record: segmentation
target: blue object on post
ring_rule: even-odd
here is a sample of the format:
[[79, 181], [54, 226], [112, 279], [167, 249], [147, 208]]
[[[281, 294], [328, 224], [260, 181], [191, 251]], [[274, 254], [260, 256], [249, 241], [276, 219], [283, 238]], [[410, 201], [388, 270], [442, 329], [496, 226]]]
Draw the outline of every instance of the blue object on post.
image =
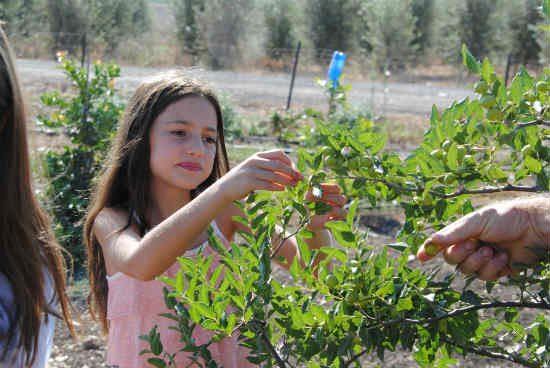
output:
[[344, 64], [346, 58], [346, 54], [342, 52], [338, 51], [334, 51], [331, 62], [329, 67], [328, 74], [329, 84], [331, 81], [330, 87], [334, 88], [341, 74]]

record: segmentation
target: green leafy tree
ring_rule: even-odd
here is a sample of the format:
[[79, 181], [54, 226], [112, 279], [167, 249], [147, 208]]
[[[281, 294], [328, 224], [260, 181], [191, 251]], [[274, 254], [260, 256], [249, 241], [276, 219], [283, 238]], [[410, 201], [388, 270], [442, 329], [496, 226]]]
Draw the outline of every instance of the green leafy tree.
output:
[[231, 68], [235, 67], [252, 55], [256, 49], [256, 45], [252, 44], [255, 38], [251, 36], [258, 33], [253, 31], [255, 26], [255, 20], [260, 18], [256, 16], [258, 10], [256, 6], [256, 0], [237, 0], [233, 1], [215, 0], [204, 0], [204, 11], [200, 12], [198, 21], [200, 33], [204, 39], [208, 65], [215, 69], [227, 68]]
[[89, 79], [85, 68], [78, 67], [75, 62], [62, 56], [60, 68], [76, 88], [76, 95], [68, 98], [56, 92], [41, 95], [41, 102], [54, 110], [50, 116], [38, 116], [38, 123], [43, 127], [59, 134], [65, 134], [71, 141], [61, 152], [50, 150], [43, 155], [44, 176], [46, 180], [45, 195], [55, 217], [55, 229], [58, 240], [69, 252], [74, 260], [75, 270], [79, 273], [84, 267], [84, 258], [81, 220], [88, 206], [89, 190], [93, 178], [97, 176], [100, 164], [108, 147], [109, 139], [113, 136], [114, 128], [125, 105], [117, 98], [113, 80], [119, 76], [119, 69], [116, 65], [97, 62], [93, 65], [93, 74]]
[[412, 60], [418, 48], [414, 43], [416, 37], [415, 32], [416, 19], [414, 17], [412, 10], [412, 0], [372, 0], [363, 4], [362, 11], [367, 20], [368, 32], [362, 36], [368, 40], [368, 44], [372, 47], [372, 54], [376, 62], [380, 69], [403, 69], [407, 63]]
[[434, 0], [412, 0], [412, 14], [415, 20], [415, 28], [414, 33], [416, 37], [411, 43], [416, 46], [418, 55], [424, 55], [431, 46], [431, 30], [434, 20]]
[[67, 51], [70, 55], [75, 55], [79, 47], [85, 28], [86, 20], [85, 15], [79, 1], [75, 0], [47, 0], [47, 17], [49, 25], [49, 29], [52, 36], [52, 48], [54, 52], [62, 50]]
[[305, 7], [305, 11], [310, 21], [309, 36], [318, 59], [330, 57], [332, 51], [337, 50], [347, 52], [351, 51], [354, 47], [357, 41], [356, 32], [358, 19], [354, 16], [359, 10], [357, 3], [353, 0], [307, 0]]
[[296, 44], [296, 37], [294, 28], [296, 8], [294, 2], [290, 0], [282, 0], [280, 1], [267, 3], [264, 9], [265, 22], [267, 29], [267, 35], [265, 45], [265, 52], [268, 57], [275, 59], [280, 59], [292, 54]]
[[508, 48], [514, 62], [521, 65], [534, 64], [538, 64], [541, 48], [537, 39], [537, 29], [536, 25], [541, 23], [543, 18], [539, 8], [539, 0], [524, 0], [520, 2], [507, 2], [506, 7], [507, 12], [508, 26], [510, 30], [510, 40]]
[[[172, 313], [164, 317], [174, 319], [174, 327], [182, 336], [182, 350], [193, 354], [197, 366], [218, 367], [208, 351], [208, 343], [197, 346], [191, 332], [199, 325], [215, 333], [212, 342], [239, 333], [241, 344], [251, 349], [248, 360], [262, 367], [358, 367], [362, 357], [373, 354], [383, 361], [385, 354], [398, 348], [409, 351], [420, 366], [446, 367], [469, 354], [510, 361], [526, 367], [541, 367], [549, 361], [548, 338], [550, 334], [550, 253], [541, 252], [541, 263], [507, 280], [506, 287], [516, 288], [520, 299], [507, 301], [489, 282], [481, 289], [472, 277], [457, 283], [457, 271], [444, 275], [440, 269], [424, 270], [409, 267], [408, 259], [433, 229], [437, 230], [474, 209], [471, 199], [476, 195], [507, 192], [549, 192], [550, 149], [543, 143], [550, 138], [550, 68], [535, 78], [522, 68], [508, 89], [487, 58], [481, 65], [465, 46], [462, 53], [464, 64], [480, 78], [475, 87], [476, 97], [453, 102], [444, 112], [433, 108], [429, 129], [419, 147], [406, 159], [384, 149], [385, 137], [376, 131], [372, 122], [362, 119], [353, 124], [341, 125], [319, 112], [311, 115], [315, 122], [315, 141], [298, 150], [297, 168], [309, 174], [308, 180], [277, 194], [260, 192], [250, 195], [242, 206], [245, 216], [235, 219], [248, 225], [252, 232], [240, 232], [241, 238], [226, 249], [214, 235], [209, 241], [223, 265], [209, 273], [210, 257], [180, 258], [181, 269], [174, 279], [161, 278], [167, 285], [165, 301]], [[339, 181], [350, 197], [347, 219], [326, 224], [339, 246], [310, 251], [304, 240], [313, 235], [305, 229], [311, 213], [324, 213], [326, 205], [304, 201], [304, 193], [311, 187], [318, 196], [322, 190], [319, 184], [328, 180]], [[367, 233], [357, 227], [360, 212], [383, 201], [398, 201], [404, 209], [406, 221], [399, 235], [400, 243], [379, 247], [370, 246]], [[294, 285], [283, 285], [272, 276], [271, 263], [284, 239], [273, 239], [276, 224], [296, 236], [303, 267], [297, 259], [289, 266]], [[168, 367], [175, 353], [163, 351], [160, 334], [155, 329], [143, 337], [151, 346], [141, 353], [151, 356], [149, 362], [158, 367]], [[317, 253], [326, 255], [319, 266], [313, 266]], [[535, 313], [523, 315], [526, 308]]]
[[43, 19], [42, 10], [39, 3], [35, 0], [5, 0], [0, 3], [0, 19], [5, 23], [4, 28], [7, 33], [14, 37], [20, 36], [27, 37], [38, 28], [38, 26]]
[[199, 22], [199, 14], [205, 10], [203, 0], [174, 0], [172, 3], [176, 14], [177, 34], [178, 40], [182, 43], [183, 51], [187, 54], [191, 55], [193, 64], [198, 62], [203, 51], [203, 40], [201, 36], [201, 30]]

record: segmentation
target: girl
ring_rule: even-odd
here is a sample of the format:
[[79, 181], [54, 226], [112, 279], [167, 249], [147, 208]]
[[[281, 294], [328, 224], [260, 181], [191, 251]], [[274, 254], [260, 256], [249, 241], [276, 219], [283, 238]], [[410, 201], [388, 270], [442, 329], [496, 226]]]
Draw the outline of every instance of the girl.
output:
[[[91, 290], [89, 298], [92, 313], [99, 318], [108, 337], [107, 363], [123, 368], [147, 366], [146, 357], [138, 354], [148, 345], [137, 337], [148, 332], [154, 325], [158, 325], [165, 350], [173, 354], [182, 348], [177, 332], [168, 328], [174, 322], [157, 314], [168, 312], [164, 304], [161, 282], [153, 279], [162, 274], [174, 277], [179, 268], [178, 256], [192, 257], [201, 245], [205, 247], [204, 255], [213, 253], [207, 244], [207, 228], [210, 223], [216, 234], [227, 247], [237, 229], [247, 230], [231, 218], [242, 214], [233, 201], [243, 198], [253, 190], [280, 191], [302, 179], [302, 175], [294, 170], [288, 157], [281, 150], [257, 153], [230, 171], [224, 142], [223, 125], [220, 106], [214, 95], [195, 81], [171, 72], [157, 77], [140, 85], [128, 105], [102, 176], [98, 179], [85, 227]], [[246, 359], [247, 351], [239, 347], [235, 337], [210, 346], [213, 357], [226, 368], [240, 368], [252, 366]], [[310, 225], [311, 231], [320, 232], [325, 222], [346, 216], [342, 207], [346, 200], [337, 185], [324, 185], [323, 201], [333, 205], [333, 210], [324, 216], [314, 216]], [[296, 242], [291, 238], [281, 249], [280, 254], [288, 260], [287, 268], [296, 254]], [[176, 356], [178, 366], [185, 366], [191, 362], [183, 352]], [[195, 337], [200, 345], [210, 337], [202, 329]], [[321, 237], [309, 239], [310, 247], [320, 247]], [[220, 261], [215, 261], [211, 267], [216, 267]]]
[[63, 318], [74, 337], [74, 331], [69, 308], [69, 303], [65, 290], [65, 262], [60, 248], [56, 242], [50, 229], [50, 222], [40, 207], [33, 194], [26, 131], [26, 115], [21, 92], [16, 75], [11, 50], [4, 32], [0, 28], [0, 144], [2, 151], [0, 162], [0, 309], [0, 367], [45, 367], [51, 350], [54, 327], [54, 316], [59, 317], [56, 308], [56, 301], [60, 302]]

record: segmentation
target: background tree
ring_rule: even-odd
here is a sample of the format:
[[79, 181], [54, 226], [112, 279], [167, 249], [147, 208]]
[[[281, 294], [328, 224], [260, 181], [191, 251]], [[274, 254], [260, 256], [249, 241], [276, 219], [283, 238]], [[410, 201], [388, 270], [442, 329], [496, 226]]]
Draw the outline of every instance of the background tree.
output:
[[61, 50], [67, 51], [70, 54], [75, 54], [78, 47], [81, 36], [85, 29], [85, 15], [79, 0], [48, 0], [47, 9], [47, 17], [52, 40], [52, 48], [54, 52]]
[[265, 4], [264, 11], [265, 23], [267, 31], [265, 43], [265, 52], [267, 56], [273, 59], [279, 59], [292, 53], [296, 43], [296, 36], [294, 27], [295, 21], [296, 6], [294, 1], [288, 0], [280, 0]]
[[434, 19], [434, 0], [413, 0], [411, 6], [412, 14], [415, 19], [415, 29], [414, 31], [415, 37], [412, 43], [416, 48], [418, 55], [424, 55], [431, 45], [431, 30]]
[[361, 9], [368, 25], [368, 31], [363, 37], [367, 39], [372, 49], [373, 58], [380, 69], [388, 68], [393, 69], [403, 69], [407, 63], [412, 60], [418, 47], [413, 42], [416, 37], [415, 27], [416, 21], [412, 11], [412, 0], [372, 0], [363, 4]]
[[177, 37], [182, 47], [182, 51], [192, 57], [192, 63], [194, 64], [199, 61], [202, 51], [202, 39], [200, 31], [199, 18], [199, 13], [204, 11], [204, 4], [203, 0], [173, 0], [172, 5], [176, 17]]
[[204, 0], [204, 11], [198, 14], [199, 34], [204, 38], [209, 66], [215, 69], [226, 68], [232, 68], [247, 59], [260, 49], [262, 35], [260, 26], [253, 23], [261, 19], [257, 14], [256, 0], [236, 0], [232, 1], [216, 0]]
[[358, 17], [354, 16], [358, 13], [359, 8], [357, 2], [353, 0], [307, 0], [305, 7], [305, 11], [310, 21], [309, 36], [312, 42], [316, 58], [320, 59], [323, 57], [330, 58], [332, 51], [337, 50], [347, 52], [351, 51], [354, 47], [357, 41], [356, 32], [358, 24]]
[[543, 19], [539, 9], [539, 1], [535, 0], [524, 0], [520, 1], [506, 1], [506, 17], [508, 21], [508, 26], [510, 30], [510, 37], [508, 45], [508, 52], [510, 52], [514, 63], [524, 65], [535, 63], [539, 63], [539, 55], [541, 51], [541, 47], [538, 42], [537, 37], [537, 30], [536, 25], [540, 23]]

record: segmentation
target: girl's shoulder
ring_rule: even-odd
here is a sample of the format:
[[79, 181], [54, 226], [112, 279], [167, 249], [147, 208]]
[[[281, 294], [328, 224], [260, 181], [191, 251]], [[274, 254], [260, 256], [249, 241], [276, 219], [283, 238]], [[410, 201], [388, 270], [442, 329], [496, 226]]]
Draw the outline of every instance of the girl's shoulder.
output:
[[105, 207], [98, 213], [94, 221], [92, 231], [96, 237], [101, 238], [106, 234], [110, 234], [114, 232], [119, 231], [126, 227], [129, 221], [129, 215], [128, 211], [123, 208], [117, 207]]

